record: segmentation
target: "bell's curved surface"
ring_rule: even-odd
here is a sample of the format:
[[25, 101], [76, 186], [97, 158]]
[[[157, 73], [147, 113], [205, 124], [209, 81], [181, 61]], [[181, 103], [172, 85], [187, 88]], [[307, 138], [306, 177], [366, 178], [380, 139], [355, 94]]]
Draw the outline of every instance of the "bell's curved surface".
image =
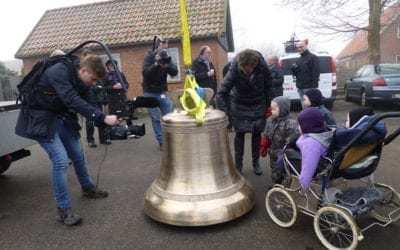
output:
[[189, 116], [185, 111], [176, 111], [167, 115], [162, 118], [164, 144], [160, 173], [145, 193], [144, 212], [153, 219], [164, 223], [181, 226], [197, 226], [210, 225], [225, 222], [237, 218], [251, 210], [255, 202], [255, 195], [253, 190], [244, 178], [236, 171], [230, 151], [228, 136], [226, 128], [226, 120], [225, 113], [217, 110], [207, 109], [204, 123], [201, 127], [195, 124], [193, 116]]

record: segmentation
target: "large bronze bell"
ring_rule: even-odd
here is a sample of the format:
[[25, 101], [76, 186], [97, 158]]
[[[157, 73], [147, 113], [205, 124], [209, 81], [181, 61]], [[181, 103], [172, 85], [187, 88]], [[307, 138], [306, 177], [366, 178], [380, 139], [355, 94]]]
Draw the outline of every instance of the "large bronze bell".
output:
[[199, 126], [194, 122], [194, 118], [183, 111], [177, 110], [162, 117], [163, 135], [163, 152], [160, 173], [145, 193], [144, 212], [154, 220], [169, 224], [181, 226], [199, 226], [216, 224], [232, 220], [243, 215], [253, 208], [255, 201], [255, 195], [253, 190], [241, 174], [236, 171], [230, 150], [228, 136], [226, 127], [227, 119], [224, 112], [208, 108], [203, 125]]

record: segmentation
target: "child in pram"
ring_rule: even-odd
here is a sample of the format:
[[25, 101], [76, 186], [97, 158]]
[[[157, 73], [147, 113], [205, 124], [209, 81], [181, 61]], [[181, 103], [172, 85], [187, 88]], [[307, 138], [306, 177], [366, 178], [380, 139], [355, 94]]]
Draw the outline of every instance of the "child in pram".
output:
[[[329, 129], [324, 122], [323, 117], [316, 108], [310, 107], [302, 111], [298, 116], [298, 122], [301, 135], [296, 142], [297, 149], [285, 149], [287, 160], [293, 160], [294, 172], [299, 173], [299, 180], [303, 189], [307, 189], [314, 177], [317, 171], [323, 169], [323, 162], [326, 157], [331, 158], [339, 151], [347, 145], [373, 118], [373, 112], [371, 108], [361, 108], [350, 111], [347, 116], [346, 128], [340, 128], [333, 130]], [[336, 173], [336, 176], [345, 174], [347, 179], [359, 178], [361, 175], [366, 177], [366, 173], [361, 171], [361, 165], [353, 166], [347, 169], [351, 165], [361, 160], [375, 150], [381, 151], [377, 149], [378, 144], [383, 140], [386, 134], [386, 129], [383, 121], [380, 121], [357, 142], [352, 147], [341, 160], [343, 161], [337, 171], [342, 170], [341, 173]], [[358, 173], [358, 175], [350, 176], [351, 172]], [[372, 167], [368, 172], [373, 171]], [[354, 169], [359, 168], [359, 170]]]
[[[328, 146], [315, 144], [315, 148], [308, 148], [307, 154], [314, 152], [313, 159], [318, 158], [314, 171], [311, 175], [307, 190], [304, 184], [299, 183], [302, 172], [311, 166], [304, 166], [303, 152], [299, 153], [299, 149], [295, 149], [289, 145], [284, 149], [284, 164], [287, 175], [285, 185], [276, 185], [266, 193], [266, 206], [268, 214], [274, 222], [282, 227], [290, 227], [295, 223], [298, 211], [313, 217], [314, 230], [323, 245], [329, 249], [355, 249], [359, 241], [363, 239], [363, 232], [375, 225], [384, 227], [400, 219], [400, 195], [391, 186], [375, 181], [372, 174], [378, 166], [383, 145], [386, 145], [400, 133], [400, 128], [386, 138], [386, 129], [382, 119], [386, 117], [400, 117], [400, 112], [376, 116], [366, 116], [356, 123], [352, 121], [353, 116], [349, 114], [349, 129], [337, 129], [333, 131], [332, 137]], [[309, 140], [316, 137], [304, 132], [309, 130], [308, 126], [321, 128], [318, 134], [322, 134], [328, 132], [314, 120], [311, 124], [305, 122], [318, 116], [313, 116], [309, 116], [306, 120], [299, 119], [300, 128], [304, 131], [302, 137]], [[372, 220], [360, 220], [362, 227], [355, 222], [365, 215], [369, 216], [377, 220], [368, 223]], [[295, 143], [299, 146], [299, 139]], [[302, 110], [307, 113], [311, 110]], [[329, 195], [328, 191], [333, 191]]]

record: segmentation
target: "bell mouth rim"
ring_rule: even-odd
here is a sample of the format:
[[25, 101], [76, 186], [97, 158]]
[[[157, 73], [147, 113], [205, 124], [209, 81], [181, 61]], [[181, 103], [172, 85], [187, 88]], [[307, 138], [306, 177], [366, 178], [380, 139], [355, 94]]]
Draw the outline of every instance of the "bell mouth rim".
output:
[[[225, 197], [213, 200], [191, 201], [181, 201], [166, 199], [158, 196], [149, 188], [146, 194], [143, 211], [146, 215], [155, 220], [162, 223], [178, 226], [204, 226], [218, 224], [230, 221], [239, 218], [252, 210], [255, 205], [255, 193], [251, 186], [247, 182], [240, 191]], [[164, 206], [158, 206], [161, 201]]]

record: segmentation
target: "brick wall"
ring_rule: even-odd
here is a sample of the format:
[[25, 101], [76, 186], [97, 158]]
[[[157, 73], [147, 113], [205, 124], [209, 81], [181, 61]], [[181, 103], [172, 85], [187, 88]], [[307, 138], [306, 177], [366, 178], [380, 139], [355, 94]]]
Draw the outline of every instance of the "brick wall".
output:
[[[391, 24], [381, 30], [380, 48], [381, 54], [381, 63], [396, 63], [396, 55], [400, 55], [400, 38], [398, 38], [398, 32], [400, 20], [400, 14], [395, 21], [394, 19]], [[354, 73], [358, 69], [363, 66], [369, 63], [368, 52], [367, 51], [358, 53], [352, 57], [340, 61], [341, 67], [346, 68], [350, 72]]]
[[389, 26], [385, 28], [381, 35], [381, 62], [384, 63], [396, 63], [396, 55], [400, 55], [400, 40], [398, 37], [398, 31], [400, 19], [400, 17], [397, 17], [397, 20], [393, 21]]
[[[142, 95], [142, 67], [143, 59], [152, 48], [151, 45], [137, 45], [128, 47], [114, 48], [109, 48], [111, 53], [120, 55], [121, 67], [130, 85], [127, 95], [129, 99], [136, 96]], [[216, 68], [218, 85], [222, 80], [222, 70], [227, 62], [227, 53], [220, 44], [216, 38], [212, 39], [196, 40], [191, 42], [191, 53], [192, 59], [197, 58], [201, 46], [208, 45], [212, 50], [212, 60]], [[178, 48], [180, 64], [180, 82], [169, 83], [169, 91], [183, 88], [184, 78], [184, 70], [182, 52], [182, 48], [180, 42], [169, 42], [169, 48]], [[43, 59], [43, 57], [36, 57], [36, 58], [23, 59], [23, 74], [28, 73], [34, 64], [39, 60]], [[104, 51], [93, 51], [97, 54], [104, 54]]]

